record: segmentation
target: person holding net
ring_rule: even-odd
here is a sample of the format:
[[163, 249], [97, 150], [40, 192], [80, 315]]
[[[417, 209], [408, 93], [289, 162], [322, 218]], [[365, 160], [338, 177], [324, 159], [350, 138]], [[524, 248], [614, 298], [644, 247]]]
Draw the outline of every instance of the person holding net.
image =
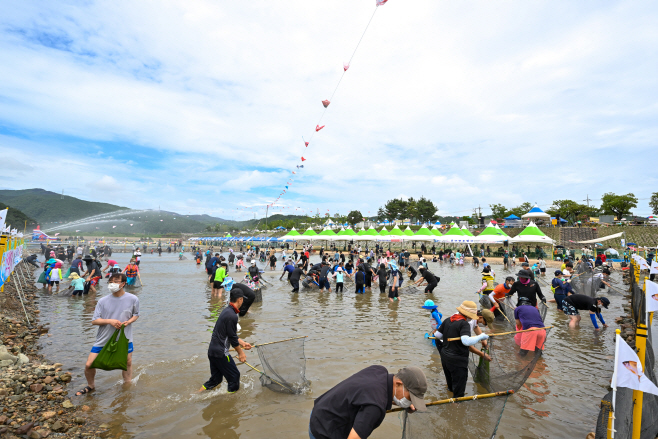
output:
[[595, 329], [599, 329], [596, 319], [597, 317], [605, 328], [608, 326], [605, 322], [601, 314], [601, 306], [608, 308], [610, 301], [605, 297], [594, 298], [583, 294], [570, 294], [574, 291], [569, 291], [566, 298], [562, 301], [563, 311], [570, 318], [569, 327], [573, 329], [579, 326], [581, 318], [578, 310], [589, 311], [591, 321]]
[[419, 267], [421, 278], [413, 285], [419, 285], [426, 280], [427, 285], [424, 291], [426, 295], [427, 294], [433, 294], [433, 290], [438, 286], [439, 278], [432, 273], [423, 265]]
[[422, 370], [417, 367], [411, 366], [400, 369], [396, 375], [389, 374], [387, 369], [380, 365], [373, 365], [353, 375], [326, 392], [315, 400], [309, 423], [309, 439], [367, 439], [376, 428], [380, 426], [393, 403], [400, 407], [412, 411], [426, 412], [426, 406], [423, 399], [427, 388], [427, 380]]
[[[522, 330], [526, 330], [532, 328], [544, 328], [544, 323], [538, 309], [531, 304], [528, 298], [524, 297], [520, 297], [517, 306], [514, 311], [515, 322], [517, 331]], [[542, 329], [516, 334], [514, 337], [516, 344], [520, 346], [519, 356], [524, 357], [530, 352], [537, 350], [542, 350], [546, 339], [546, 330]]]
[[240, 373], [233, 359], [229, 354], [231, 346], [235, 349], [241, 362], [246, 362], [246, 356], [244, 350], [249, 350], [253, 346], [237, 337], [238, 316], [245, 297], [241, 289], [236, 288], [230, 290], [230, 303], [221, 313], [214, 327], [208, 350], [208, 357], [210, 365], [211, 375], [210, 379], [203, 384], [199, 391], [210, 390], [219, 385], [226, 377], [229, 393], [234, 393], [238, 391], [240, 386]]
[[524, 297], [528, 299], [533, 306], [537, 307], [537, 298], [538, 296], [545, 305], [546, 299], [542, 292], [538, 283], [532, 279], [532, 272], [529, 270], [521, 270], [517, 273], [518, 281], [514, 282], [510, 290], [506, 295], [506, 297], [510, 297], [517, 293], [519, 298]]
[[[490, 362], [491, 357], [473, 346], [483, 340], [488, 340], [489, 336], [483, 333], [471, 337], [471, 321], [477, 322], [479, 318], [477, 314], [477, 305], [471, 301], [464, 301], [460, 306], [456, 308], [458, 312], [454, 314], [449, 318], [445, 319], [434, 334], [442, 343], [437, 343], [437, 347], [441, 344], [440, 353], [442, 366], [446, 379], [449, 391], [453, 393], [454, 398], [464, 397], [469, 371], [469, 353], [472, 352]], [[494, 315], [490, 313], [492, 320]]]

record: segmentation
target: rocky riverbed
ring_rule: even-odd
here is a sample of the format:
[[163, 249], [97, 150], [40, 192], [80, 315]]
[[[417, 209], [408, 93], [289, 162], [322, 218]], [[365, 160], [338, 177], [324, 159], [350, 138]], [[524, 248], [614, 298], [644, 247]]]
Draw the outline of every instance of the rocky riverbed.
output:
[[67, 389], [72, 378], [70, 373], [62, 371], [63, 364], [50, 362], [38, 353], [38, 337], [50, 337], [48, 324], [40, 324], [39, 317], [37, 289], [33, 281], [33, 271], [37, 269], [21, 262], [19, 270], [25, 277], [15, 273], [19, 277], [4, 286], [4, 292], [0, 293], [0, 436], [10, 438], [22, 438], [37, 439], [49, 437], [91, 438], [96, 437], [107, 437], [109, 433], [104, 424], [98, 424], [89, 406], [73, 404], [71, 398], [76, 391]]

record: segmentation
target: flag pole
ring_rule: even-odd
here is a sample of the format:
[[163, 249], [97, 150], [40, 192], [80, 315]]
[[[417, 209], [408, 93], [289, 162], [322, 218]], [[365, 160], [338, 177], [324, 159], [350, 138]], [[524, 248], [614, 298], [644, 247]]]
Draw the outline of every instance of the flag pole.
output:
[[608, 429], [609, 433], [608, 438], [614, 439], [615, 435], [615, 430], [614, 426], [616, 406], [617, 380], [617, 369], [619, 350], [619, 346], [620, 336], [621, 330], [616, 328], [615, 343], [614, 370], [612, 380], [612, 387], [613, 391], [612, 398], [612, 410], [609, 414], [608, 421]]

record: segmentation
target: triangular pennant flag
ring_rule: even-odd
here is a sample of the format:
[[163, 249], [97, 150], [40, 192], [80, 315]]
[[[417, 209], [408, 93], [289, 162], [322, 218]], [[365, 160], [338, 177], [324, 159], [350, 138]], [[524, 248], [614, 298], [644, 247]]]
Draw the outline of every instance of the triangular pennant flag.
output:
[[302, 155], [301, 160], [302, 162], [306, 160]]
[[322, 103], [325, 108], [327, 108], [329, 106], [330, 102], [329, 100], [323, 100]]
[[618, 352], [618, 356], [616, 359], [616, 376], [614, 381], [615, 387], [624, 387], [658, 395], [658, 388], [643, 372], [642, 365], [635, 351], [617, 334]]
[[347, 71], [348, 70], [350, 66], [349, 63], [345, 63], [343, 64], [344, 70], [345, 71]]
[[[301, 168], [304, 168], [304, 165], [300, 165], [297, 167]], [[301, 158], [304, 160], [306, 159]]]
[[288, 189], [288, 186], [285, 186], [286, 189]]
[[310, 142], [305, 142], [305, 146], [308, 147], [309, 143]]
[[377, 7], [385, 4], [388, 0], [376, 0], [376, 5]]
[[316, 132], [317, 132], [324, 128], [325, 127], [324, 125], [322, 126], [316, 125]]
[[293, 170], [292, 173], [292, 174], [296, 174]]

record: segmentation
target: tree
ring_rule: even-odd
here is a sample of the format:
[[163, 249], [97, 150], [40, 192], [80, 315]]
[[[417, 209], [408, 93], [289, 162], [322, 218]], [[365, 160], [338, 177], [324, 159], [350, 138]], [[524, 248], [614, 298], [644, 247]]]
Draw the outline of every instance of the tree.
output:
[[419, 200], [415, 201], [415, 217], [423, 223], [428, 222], [433, 222], [438, 218], [437, 214], [438, 210], [437, 206], [431, 201], [421, 196]]
[[357, 210], [353, 210], [348, 214], [346, 219], [349, 224], [353, 227], [358, 223], [362, 221], [363, 221], [363, 216], [361, 212]]
[[411, 197], [407, 200], [405, 209], [403, 213], [403, 216], [407, 218], [411, 221], [418, 218], [417, 201], [412, 197]]
[[519, 217], [527, 213], [533, 208], [532, 204], [528, 202], [525, 202], [520, 205], [514, 208], [510, 209], [507, 213], [508, 214], [513, 214]]
[[651, 197], [649, 204], [652, 209], [652, 214], [654, 215], [658, 215], [658, 192], [654, 192]]
[[637, 207], [637, 202], [638, 200], [633, 193], [631, 193], [624, 195], [617, 195], [613, 193], [607, 193], [602, 196], [601, 210], [607, 214], [614, 214], [617, 220], [621, 220], [623, 216], [630, 212], [630, 209]]
[[378, 213], [378, 217], [392, 221], [399, 218], [404, 214], [406, 210], [407, 202], [403, 200], [399, 199], [394, 199], [388, 201], [383, 207], [379, 209]]
[[496, 220], [503, 219], [507, 216], [508, 216], [508, 210], [501, 204], [493, 204], [489, 205], [492, 211], [492, 215]]

